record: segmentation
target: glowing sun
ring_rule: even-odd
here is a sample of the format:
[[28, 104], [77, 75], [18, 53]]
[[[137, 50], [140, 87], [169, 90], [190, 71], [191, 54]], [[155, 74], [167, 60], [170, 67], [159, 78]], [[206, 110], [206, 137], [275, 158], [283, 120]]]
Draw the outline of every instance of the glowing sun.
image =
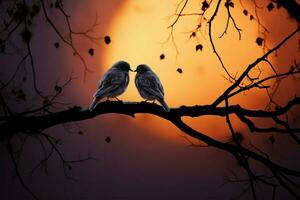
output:
[[[111, 45], [105, 50], [102, 65], [108, 68], [113, 63], [118, 60], [125, 60], [130, 63], [134, 70], [138, 64], [144, 63], [149, 65], [159, 76], [164, 86], [165, 92], [165, 99], [171, 107], [183, 105], [209, 104], [228, 87], [230, 83], [225, 77], [227, 77], [211, 47], [208, 36], [207, 26], [204, 22], [201, 31], [197, 32], [195, 37], [190, 37], [191, 33], [199, 23], [199, 17], [195, 16], [188, 16], [180, 18], [174, 27], [173, 32], [173, 36], [174, 42], [172, 42], [171, 29], [167, 27], [176, 19], [175, 11], [178, 5], [171, 0], [167, 1], [156, 0], [150, 1], [134, 1], [128, 0], [115, 17], [108, 31], [111, 35], [112, 41]], [[257, 36], [257, 24], [250, 23], [249, 19], [242, 15], [241, 8], [237, 7], [232, 11], [237, 19], [238, 26], [245, 31], [242, 32], [242, 40], [238, 40], [238, 32], [230, 25], [226, 35], [219, 39], [219, 37], [224, 30], [227, 18], [226, 10], [222, 8], [213, 24], [213, 35], [216, 47], [229, 71], [233, 76], [242, 72], [247, 65], [262, 54], [262, 49], [256, 45], [254, 41]], [[244, 96], [233, 99], [240, 104], [245, 104], [249, 107], [258, 107], [262, 105], [267, 97], [261, 93], [251, 92]], [[131, 82], [125, 94], [121, 96], [122, 100], [129, 101], [140, 101], [142, 100], [134, 86], [134, 73], [130, 75]], [[197, 2], [190, 2], [183, 13], [192, 13], [199, 12], [199, 6]], [[148, 117], [152, 120], [143, 120], [142, 126], [149, 126], [153, 123], [161, 123], [161, 120], [152, 117]], [[218, 129], [215, 122], [211, 122], [207, 119], [204, 124], [214, 130]], [[197, 121], [191, 120], [199, 128], [203, 127]], [[194, 48], [200, 44], [204, 47], [202, 50]], [[163, 59], [159, 58], [162, 53], [166, 57]], [[182, 69], [182, 74], [177, 71], [178, 68]], [[270, 73], [270, 71], [266, 70], [262, 73]], [[223, 123], [218, 123], [221, 127]], [[206, 17], [210, 16], [209, 12]]]

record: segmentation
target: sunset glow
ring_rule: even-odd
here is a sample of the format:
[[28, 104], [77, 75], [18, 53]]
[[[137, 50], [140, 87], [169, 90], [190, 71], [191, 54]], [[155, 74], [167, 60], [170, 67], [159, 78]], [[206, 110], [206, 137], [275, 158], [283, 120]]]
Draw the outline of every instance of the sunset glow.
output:
[[[207, 25], [203, 23], [202, 34], [197, 33], [196, 37], [189, 38], [191, 31], [195, 29], [199, 17], [195, 16], [188, 16], [179, 20], [174, 29], [173, 33], [175, 45], [172, 41], [172, 37], [167, 40], [171, 33], [171, 29], [167, 27], [174, 21], [176, 16], [172, 16], [176, 10], [177, 4], [166, 1], [154, 1], [128, 1], [115, 17], [108, 31], [113, 39], [111, 46], [104, 51], [105, 56], [102, 65], [107, 69], [114, 62], [121, 59], [128, 61], [134, 70], [138, 64], [145, 63], [150, 65], [160, 78], [164, 86], [166, 100], [171, 107], [183, 105], [207, 104], [212, 102], [231, 83], [225, 79], [226, 75], [219, 62], [214, 54], [210, 44], [207, 32]], [[238, 23], [241, 28], [247, 30], [243, 32], [243, 40], [239, 40], [237, 32], [231, 27], [221, 40], [216, 40], [216, 46], [231, 74], [235, 75], [242, 71], [247, 66], [246, 64], [252, 61], [257, 57], [262, 54], [262, 49], [253, 42], [257, 36], [256, 23], [252, 23], [252, 27], [245, 27], [249, 22], [248, 18], [236, 12], [239, 17]], [[262, 105], [267, 97], [262, 93], [255, 93], [238, 99], [240, 103], [245, 104], [251, 107], [257, 107]], [[120, 97], [126, 101], [141, 101], [134, 84], [134, 72], [131, 75], [131, 82], [126, 93]], [[216, 35], [220, 35], [224, 30], [224, 26], [226, 18], [226, 13], [219, 12], [218, 18], [213, 27], [213, 31]], [[191, 3], [184, 13], [193, 13], [197, 11], [197, 7], [196, 2]], [[213, 126], [214, 131], [210, 129], [215, 122], [207, 121], [206, 126], [211, 132], [215, 132], [219, 128]], [[150, 122], [141, 121], [145, 123], [146, 127], [154, 122], [161, 123], [161, 119], [155, 119], [151, 118]], [[203, 44], [203, 50], [194, 50], [197, 44]], [[182, 68], [183, 74], [178, 73], [176, 68]], [[160, 60], [160, 54], [164, 54], [166, 59]], [[167, 132], [162, 130], [162, 126], [156, 126], [162, 132]], [[265, 70], [264, 73], [268, 73], [271, 71]], [[236, 8], [239, 12], [242, 8]], [[221, 128], [222, 123], [218, 123]]]

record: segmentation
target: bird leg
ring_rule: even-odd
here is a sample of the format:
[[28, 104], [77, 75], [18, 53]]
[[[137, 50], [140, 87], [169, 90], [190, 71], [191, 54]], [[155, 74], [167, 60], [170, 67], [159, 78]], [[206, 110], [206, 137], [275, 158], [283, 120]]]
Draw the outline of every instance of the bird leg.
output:
[[117, 101], [122, 102], [122, 100], [121, 100], [116, 97], [114, 97]]

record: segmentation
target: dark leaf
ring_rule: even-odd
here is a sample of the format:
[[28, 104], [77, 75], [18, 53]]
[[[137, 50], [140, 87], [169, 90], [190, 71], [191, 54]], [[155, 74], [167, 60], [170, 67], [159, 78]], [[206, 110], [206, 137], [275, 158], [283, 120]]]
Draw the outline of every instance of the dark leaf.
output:
[[243, 13], [246, 17], [248, 15], [248, 11], [245, 9], [244, 8]]
[[183, 70], [181, 68], [177, 68], [177, 72], [181, 74], [182, 72], [183, 74]]
[[194, 33], [193, 31], [190, 36], [190, 38], [197, 36], [196, 35], [195, 31]]
[[62, 87], [61, 87], [57, 85], [55, 85], [54, 89], [57, 93], [61, 93], [62, 91]]
[[19, 91], [15, 91], [16, 99], [18, 101], [26, 101], [26, 96], [23, 90], [21, 89], [17, 90]]
[[46, 96], [43, 100], [43, 104], [45, 105], [49, 103], [49, 100]]
[[88, 52], [92, 57], [94, 54], [94, 49], [92, 48], [90, 48]]
[[289, 72], [293, 72], [295, 69], [295, 67], [294, 66], [290, 66]]
[[274, 144], [276, 141], [274, 136], [272, 134], [269, 138], [269, 141], [272, 143], [270, 144]]
[[267, 6], [268, 11], [272, 11], [274, 8], [274, 4], [273, 3], [269, 3]]
[[55, 43], [54, 44], [55, 48], [59, 48], [60, 46], [61, 45], [57, 42]]
[[105, 142], [110, 143], [111, 142], [111, 138], [110, 137], [106, 137]]
[[165, 55], [163, 54], [160, 55], [160, 60], [161, 60], [165, 59]]
[[209, 6], [209, 5], [206, 0], [205, 0], [202, 2], [202, 6], [201, 9], [203, 12], [206, 11]]
[[264, 41], [264, 39], [260, 37], [259, 36], [256, 40], [256, 42], [258, 46], [262, 46], [262, 45]]
[[202, 51], [203, 49], [203, 45], [202, 44], [198, 44], [197, 46], [196, 44], [195, 50], [198, 51], [198, 50]]
[[111, 43], [111, 39], [110, 36], [106, 36], [105, 35], [104, 40], [107, 45]]
[[234, 8], [234, 4], [231, 0], [227, 0], [225, 4], [225, 7], [229, 8], [230, 7]]
[[80, 135], [84, 135], [84, 132], [82, 131], [78, 131], [79, 136]]

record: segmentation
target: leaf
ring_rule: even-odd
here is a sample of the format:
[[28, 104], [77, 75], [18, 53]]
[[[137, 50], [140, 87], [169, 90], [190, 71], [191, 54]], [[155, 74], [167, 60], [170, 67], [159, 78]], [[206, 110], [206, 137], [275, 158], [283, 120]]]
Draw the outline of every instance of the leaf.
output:
[[62, 87], [61, 87], [57, 85], [55, 85], [54, 89], [57, 93], [61, 93], [62, 91]]
[[272, 135], [269, 137], [269, 141], [272, 143], [270, 144], [274, 144], [276, 141], [275, 137]]
[[243, 13], [246, 17], [248, 15], [248, 11], [245, 9], [244, 8]]
[[84, 132], [82, 131], [78, 131], [79, 136], [80, 135], [84, 135]]
[[165, 55], [163, 54], [160, 55], [160, 60], [161, 60], [165, 59]]
[[46, 96], [43, 100], [43, 104], [45, 105], [49, 103], [49, 100]]
[[111, 39], [110, 36], [106, 36], [105, 35], [104, 40], [107, 45], [111, 43]]
[[227, 0], [225, 4], [225, 7], [229, 8], [230, 7], [234, 8], [234, 4], [231, 0]]
[[92, 48], [90, 48], [88, 52], [90, 55], [91, 56], [95, 55], [94, 54], [94, 49]]
[[198, 50], [202, 51], [203, 49], [203, 45], [202, 44], [198, 44], [197, 46], [196, 44], [195, 50], [198, 51]]
[[208, 7], [209, 9], [209, 5], [206, 0], [204, 0], [202, 3], [201, 11], [202, 10], [204, 13], [207, 9]]
[[177, 68], [177, 72], [181, 74], [183, 73], [183, 70], [181, 68]]
[[111, 138], [110, 137], [106, 137], [105, 142], [110, 143], [111, 142]]
[[271, 1], [267, 6], [268, 11], [272, 11], [274, 9], [274, 5]]
[[26, 101], [26, 96], [23, 90], [21, 89], [17, 90], [19, 91], [15, 91], [16, 93], [15, 92], [16, 96], [16, 100], [19, 101]]
[[54, 44], [55, 48], [59, 48], [60, 44], [57, 42], [55, 43]]
[[258, 46], [262, 46], [262, 45], [264, 41], [264, 39], [260, 37], [257, 37], [256, 42]]
[[192, 32], [190, 36], [190, 38], [195, 37], [196, 36], [196, 32]]

